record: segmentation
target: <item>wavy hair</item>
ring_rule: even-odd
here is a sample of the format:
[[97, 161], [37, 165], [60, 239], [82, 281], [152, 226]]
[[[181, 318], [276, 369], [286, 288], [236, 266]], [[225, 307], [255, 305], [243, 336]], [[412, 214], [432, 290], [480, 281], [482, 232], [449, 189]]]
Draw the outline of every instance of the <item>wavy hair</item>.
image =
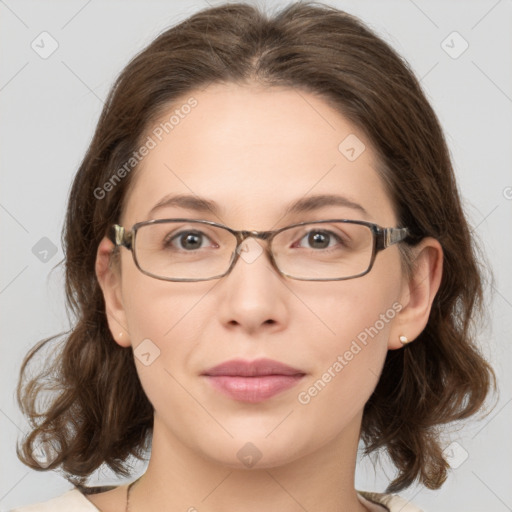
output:
[[[95, 272], [96, 251], [111, 224], [118, 222], [136, 167], [121, 180], [112, 181], [117, 170], [123, 167], [143, 141], [151, 124], [186, 96], [212, 83], [255, 83], [268, 87], [288, 87], [318, 95], [366, 134], [376, 152], [379, 172], [385, 182], [400, 224], [408, 226], [417, 239], [429, 236], [438, 239], [444, 252], [444, 273], [426, 327], [414, 344], [387, 353], [382, 375], [364, 410], [361, 434], [367, 454], [385, 449], [399, 473], [386, 490], [393, 493], [411, 485], [417, 479], [429, 489], [439, 488], [447, 477], [448, 464], [443, 454], [438, 427], [468, 417], [481, 410], [497, 378], [476, 344], [476, 328], [483, 312], [483, 274], [476, 245], [464, 214], [445, 138], [438, 120], [409, 66], [392, 48], [355, 17], [319, 2], [299, 2], [287, 6], [271, 16], [248, 4], [232, 3], [205, 9], [165, 31], [130, 61], [116, 80], [108, 96], [93, 137], [72, 184], [62, 236], [64, 254], [66, 303], [73, 316], [73, 327], [36, 375], [28, 375], [28, 364], [53, 337], [40, 341], [24, 358], [17, 390], [18, 403], [31, 422], [32, 429], [17, 448], [19, 459], [32, 468], [43, 470], [61, 468], [70, 482], [80, 486], [91, 473], [104, 463], [119, 475], [129, 476], [128, 456], [143, 457], [152, 433], [153, 409], [140, 384], [131, 351], [116, 345], [108, 328], [103, 297]], [[33, 450], [39, 445], [52, 459], [41, 465]], [[42, 397], [52, 396], [40, 411], [38, 405]], [[411, 264], [404, 249], [402, 257]]]

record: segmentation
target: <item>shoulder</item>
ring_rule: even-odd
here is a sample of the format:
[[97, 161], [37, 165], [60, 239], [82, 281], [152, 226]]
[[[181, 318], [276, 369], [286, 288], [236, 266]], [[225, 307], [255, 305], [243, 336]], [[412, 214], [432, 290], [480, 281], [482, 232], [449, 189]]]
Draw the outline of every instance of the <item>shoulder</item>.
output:
[[74, 488], [61, 495], [43, 502], [33, 504], [18, 508], [12, 509], [11, 512], [98, 512], [99, 509], [94, 506], [77, 488]]
[[396, 494], [388, 494], [357, 490], [359, 496], [363, 498], [364, 504], [370, 503], [376, 505], [375, 508], [370, 509], [371, 512], [379, 512], [383, 511], [396, 512], [424, 512], [412, 503]]

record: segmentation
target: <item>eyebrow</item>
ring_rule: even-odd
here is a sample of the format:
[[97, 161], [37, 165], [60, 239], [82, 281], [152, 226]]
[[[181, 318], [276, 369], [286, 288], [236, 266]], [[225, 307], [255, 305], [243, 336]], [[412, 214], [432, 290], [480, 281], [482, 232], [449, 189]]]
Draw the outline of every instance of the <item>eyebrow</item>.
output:
[[[287, 205], [283, 213], [284, 215], [288, 215], [306, 212], [312, 212], [328, 206], [341, 206], [350, 208], [360, 212], [367, 217], [369, 216], [367, 210], [361, 205], [343, 196], [331, 194], [320, 194], [302, 198]], [[214, 201], [194, 195], [181, 194], [179, 195], [168, 195], [162, 198], [149, 212], [149, 216], [152, 216], [156, 211], [165, 207], [171, 207], [173, 206], [195, 211], [201, 213], [212, 213], [218, 216], [220, 208]]]

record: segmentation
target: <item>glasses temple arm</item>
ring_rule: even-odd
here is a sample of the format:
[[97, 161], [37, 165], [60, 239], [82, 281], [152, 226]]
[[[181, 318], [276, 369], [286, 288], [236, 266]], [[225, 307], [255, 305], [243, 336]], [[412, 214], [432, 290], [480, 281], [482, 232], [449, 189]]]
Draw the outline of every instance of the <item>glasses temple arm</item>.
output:
[[392, 245], [402, 241], [410, 234], [407, 228], [385, 228], [381, 233], [380, 242], [378, 245], [382, 248], [386, 248]]

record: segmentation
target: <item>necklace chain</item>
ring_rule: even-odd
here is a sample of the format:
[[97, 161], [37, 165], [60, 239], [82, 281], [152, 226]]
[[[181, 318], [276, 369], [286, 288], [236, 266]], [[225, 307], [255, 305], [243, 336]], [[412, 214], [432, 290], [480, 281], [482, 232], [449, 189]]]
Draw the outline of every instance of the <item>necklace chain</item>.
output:
[[129, 512], [129, 503], [131, 490], [135, 483], [139, 481], [141, 477], [138, 478], [138, 479], [130, 483], [127, 489], [127, 493], [126, 504], [125, 512]]

